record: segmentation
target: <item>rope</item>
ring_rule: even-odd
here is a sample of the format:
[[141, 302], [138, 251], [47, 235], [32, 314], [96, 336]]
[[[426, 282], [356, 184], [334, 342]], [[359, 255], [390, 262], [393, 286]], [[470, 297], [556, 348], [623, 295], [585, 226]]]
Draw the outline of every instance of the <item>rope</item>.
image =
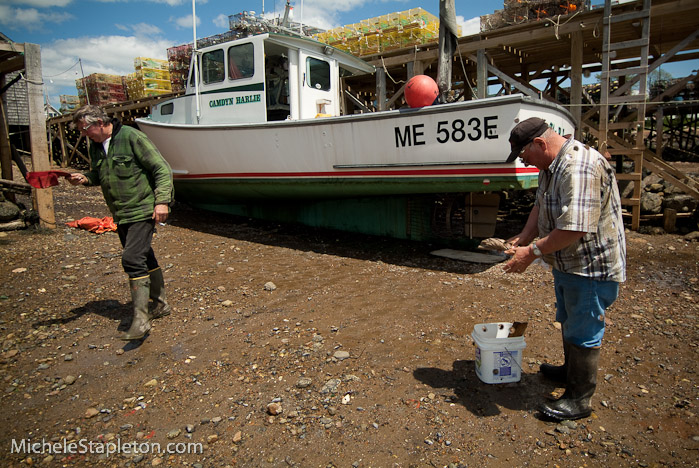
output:
[[579, 11], [574, 14], [566, 21], [562, 24], [560, 24], [560, 20], [562, 15], [557, 15], [556, 19], [558, 20], [554, 21], [550, 18], [545, 18], [545, 20], [551, 22], [554, 26], [554, 33], [557, 40], [560, 40], [559, 31], [560, 27], [566, 24], [571, 21], [574, 17], [578, 15], [580, 13]]
[[394, 84], [405, 83], [405, 81], [403, 80], [397, 81], [394, 79], [393, 78], [388, 71], [385, 65], [383, 56], [381, 56], [381, 57], [382, 64], [384, 71], [388, 77], [392, 80]]
[[458, 50], [461, 65], [464, 76], [464, 80], [469, 87], [469, 88], [471, 92], [471, 96], [475, 96], [476, 94], [472, 86], [471, 85], [469, 78], [466, 72], [465, 67], [464, 61], [460, 50], [458, 46], [457, 47], [457, 52]]
[[59, 76], [71, 70], [77, 65], [80, 63], [79, 59], [76, 63], [69, 68], [62, 72], [54, 75], [43, 76], [43, 78], [51, 78]]
[[37, 82], [32, 80], [27, 79], [20, 71], [20, 75], [25, 82], [36, 85], [43, 86], [44, 84], [43, 79], [41, 82]]

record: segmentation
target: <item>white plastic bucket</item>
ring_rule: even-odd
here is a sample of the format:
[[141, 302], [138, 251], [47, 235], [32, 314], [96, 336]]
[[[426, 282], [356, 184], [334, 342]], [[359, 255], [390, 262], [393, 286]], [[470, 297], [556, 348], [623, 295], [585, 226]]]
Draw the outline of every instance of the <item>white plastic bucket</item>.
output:
[[514, 324], [510, 322], [475, 324], [472, 336], [476, 346], [475, 363], [476, 372], [481, 381], [488, 384], [518, 382], [521, 378], [522, 370], [521, 366], [522, 360], [522, 350], [526, 348], [526, 343], [523, 336], [509, 337], [510, 330]]

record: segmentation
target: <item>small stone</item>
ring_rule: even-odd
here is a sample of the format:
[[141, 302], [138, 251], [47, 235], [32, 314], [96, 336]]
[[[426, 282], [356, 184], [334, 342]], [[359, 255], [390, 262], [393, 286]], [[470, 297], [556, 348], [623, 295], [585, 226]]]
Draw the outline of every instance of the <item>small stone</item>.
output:
[[339, 350], [334, 353], [334, 357], [338, 360], [341, 361], [349, 358], [350, 357], [350, 353], [346, 351], [340, 350]]
[[181, 430], [179, 429], [173, 429], [167, 433], [167, 438], [169, 439], [173, 439], [179, 436], [181, 432]]
[[72, 385], [77, 379], [75, 376], [69, 375], [67, 376], [66, 376], [64, 380], [65, 384], [70, 385]]
[[320, 391], [321, 394], [332, 393], [336, 393], [339, 386], [341, 382], [340, 379], [329, 379], [331, 380], [327, 381]]
[[151, 380], [147, 382], [144, 386], [147, 387], [153, 387], [158, 385], [158, 381], [155, 379], [151, 379]]
[[267, 291], [273, 291], [277, 289], [277, 287], [272, 281], [265, 283], [264, 288]]
[[89, 419], [95, 416], [100, 413], [96, 408], [92, 407], [90, 408], [88, 408], [85, 413], [85, 418], [88, 419]]
[[283, 409], [281, 403], [275, 402], [274, 402], [267, 405], [267, 411], [269, 414], [274, 416], [282, 413]]
[[237, 431], [233, 436], [232, 442], [237, 443], [241, 441], [242, 439], [242, 433], [241, 431]]
[[296, 387], [299, 388], [306, 388], [312, 385], [312, 379], [307, 377], [300, 377], [296, 383]]
[[217, 434], [213, 434], [208, 436], [207, 437], [207, 443], [210, 444], [215, 443], [219, 438]]

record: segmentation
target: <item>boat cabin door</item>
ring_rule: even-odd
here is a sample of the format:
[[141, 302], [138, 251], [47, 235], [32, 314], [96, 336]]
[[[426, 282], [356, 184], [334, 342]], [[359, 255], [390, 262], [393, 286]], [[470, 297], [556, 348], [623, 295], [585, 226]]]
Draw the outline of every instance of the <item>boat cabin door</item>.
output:
[[328, 116], [339, 116], [339, 71], [337, 62], [322, 55], [310, 53], [304, 50], [299, 50], [299, 64], [298, 68], [299, 78], [299, 119], [305, 119]]

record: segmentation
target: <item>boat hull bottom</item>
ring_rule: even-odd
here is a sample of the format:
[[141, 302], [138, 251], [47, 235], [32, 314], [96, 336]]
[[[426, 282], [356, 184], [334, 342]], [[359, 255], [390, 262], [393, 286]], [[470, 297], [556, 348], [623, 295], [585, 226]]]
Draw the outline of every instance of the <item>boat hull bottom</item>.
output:
[[200, 209], [260, 219], [301, 224], [311, 226], [408, 240], [437, 242], [442, 245], [459, 246], [465, 248], [474, 248], [478, 243], [478, 239], [490, 237], [494, 234], [500, 197], [498, 193], [464, 193], [460, 194], [367, 197], [318, 200], [258, 200], [246, 202], [221, 204], [207, 203], [200, 200], [179, 199]]

